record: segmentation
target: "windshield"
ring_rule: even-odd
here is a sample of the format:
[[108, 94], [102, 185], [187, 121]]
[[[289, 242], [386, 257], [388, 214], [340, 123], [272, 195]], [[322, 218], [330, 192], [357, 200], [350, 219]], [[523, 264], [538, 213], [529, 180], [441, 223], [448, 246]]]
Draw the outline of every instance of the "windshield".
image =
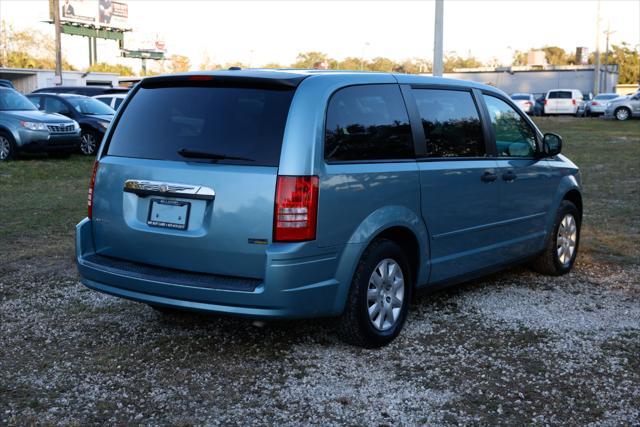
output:
[[81, 114], [94, 115], [114, 115], [115, 111], [110, 107], [99, 101], [95, 99], [86, 97], [69, 97], [65, 99]]
[[36, 108], [25, 96], [14, 90], [10, 89], [6, 89], [2, 88], [0, 91], [0, 111], [25, 111], [36, 110]]
[[[169, 87], [147, 88], [142, 87], [134, 94], [126, 106], [108, 144], [108, 155], [139, 158], [181, 161], [209, 161], [213, 159], [219, 162], [245, 165], [278, 166], [287, 115], [294, 91], [290, 90], [244, 87]], [[188, 153], [188, 158], [179, 153]]]

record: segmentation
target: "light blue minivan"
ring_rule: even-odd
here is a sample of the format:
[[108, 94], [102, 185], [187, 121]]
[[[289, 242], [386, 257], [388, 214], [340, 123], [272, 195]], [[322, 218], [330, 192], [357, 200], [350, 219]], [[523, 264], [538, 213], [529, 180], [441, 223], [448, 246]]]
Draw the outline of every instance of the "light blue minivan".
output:
[[561, 154], [562, 140], [557, 134], [541, 134], [532, 121], [499, 89], [470, 82], [401, 74], [313, 71], [234, 70], [151, 77], [140, 82], [119, 110], [104, 139], [94, 167], [88, 198], [88, 217], [77, 225], [77, 261], [83, 284], [93, 289], [148, 304], [161, 312], [183, 309], [265, 318], [337, 317], [339, 334], [356, 345], [374, 347], [390, 343], [402, 330], [414, 291], [462, 282], [523, 261], [543, 273], [557, 275], [570, 271], [577, 255], [582, 211], [579, 168]]

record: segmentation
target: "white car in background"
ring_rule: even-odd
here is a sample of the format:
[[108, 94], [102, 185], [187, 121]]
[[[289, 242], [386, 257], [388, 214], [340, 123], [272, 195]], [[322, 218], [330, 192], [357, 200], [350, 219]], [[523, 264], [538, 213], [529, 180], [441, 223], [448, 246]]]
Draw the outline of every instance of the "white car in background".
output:
[[119, 107], [126, 98], [128, 94], [113, 93], [111, 94], [107, 94], [92, 96], [96, 99], [104, 103], [109, 106], [115, 110], [118, 110]]
[[534, 95], [529, 93], [513, 93], [510, 97], [519, 108], [524, 112], [528, 114], [534, 114], [535, 99]]
[[556, 89], [548, 91], [545, 97], [544, 108], [544, 115], [553, 114], [566, 114], [577, 115], [579, 108], [583, 102], [583, 94], [577, 89]]

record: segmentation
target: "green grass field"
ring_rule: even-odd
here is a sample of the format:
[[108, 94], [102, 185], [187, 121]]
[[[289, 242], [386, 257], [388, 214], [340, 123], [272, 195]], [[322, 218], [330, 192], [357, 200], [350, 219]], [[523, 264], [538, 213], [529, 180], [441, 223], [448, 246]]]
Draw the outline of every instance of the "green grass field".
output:
[[[546, 118], [535, 118], [542, 131], [556, 131], [565, 138], [564, 153], [580, 166], [583, 178], [585, 213], [581, 254], [607, 261], [622, 263], [639, 263], [640, 256], [640, 120], [617, 122], [594, 119]], [[47, 254], [72, 255], [74, 243], [74, 227], [86, 214], [86, 197], [92, 165], [92, 159], [75, 155], [67, 160], [49, 159], [45, 156], [25, 158], [0, 165], [0, 256], [5, 260], [27, 259]]]

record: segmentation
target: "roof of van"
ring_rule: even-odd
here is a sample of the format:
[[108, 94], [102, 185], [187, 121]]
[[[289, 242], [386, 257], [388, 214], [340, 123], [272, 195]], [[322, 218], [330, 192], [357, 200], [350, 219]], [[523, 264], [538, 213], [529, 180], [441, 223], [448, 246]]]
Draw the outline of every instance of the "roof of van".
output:
[[377, 75], [394, 77], [399, 84], [408, 84], [441, 85], [471, 87], [496, 92], [502, 91], [492, 86], [470, 81], [422, 75], [395, 73], [337, 70], [295, 69], [233, 69], [235, 70], [201, 71], [162, 75], [144, 78], [141, 82], [142, 87], [160, 85], [164, 82], [173, 81], [203, 80], [214, 79], [224, 82], [237, 81], [249, 81], [253, 83], [262, 83], [292, 87], [296, 87], [305, 79], [311, 76], [317, 77], [325, 76], [334, 78], [338, 76], [347, 76], [351, 77], [359, 75], [366, 76]]

